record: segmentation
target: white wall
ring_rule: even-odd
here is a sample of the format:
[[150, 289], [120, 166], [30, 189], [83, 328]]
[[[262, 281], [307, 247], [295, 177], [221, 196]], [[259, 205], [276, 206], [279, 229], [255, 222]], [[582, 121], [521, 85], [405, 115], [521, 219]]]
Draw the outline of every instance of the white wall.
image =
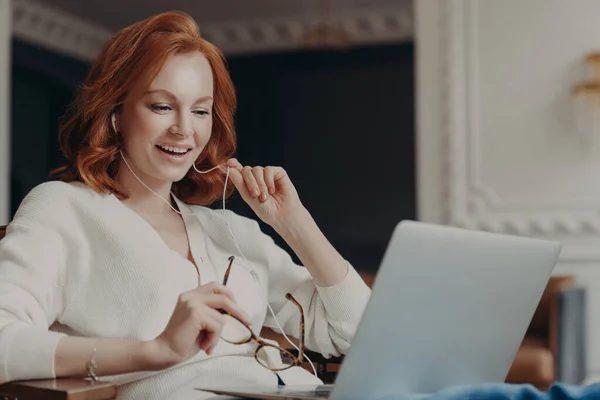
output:
[[576, 8], [569, 0], [427, 0], [415, 2], [417, 57], [417, 142], [419, 219], [479, 229], [557, 239], [565, 244], [555, 274], [574, 274], [580, 283], [588, 287], [588, 346], [589, 350], [588, 371], [593, 376], [600, 374], [600, 153], [587, 152], [573, 119], [572, 87], [584, 78], [584, 59], [589, 53], [600, 50], [600, 0], [578, 0]]
[[9, 216], [10, 186], [10, 98], [10, 91], [11, 29], [11, 17], [12, 13], [11, 0], [0, 0], [0, 225], [8, 223]]

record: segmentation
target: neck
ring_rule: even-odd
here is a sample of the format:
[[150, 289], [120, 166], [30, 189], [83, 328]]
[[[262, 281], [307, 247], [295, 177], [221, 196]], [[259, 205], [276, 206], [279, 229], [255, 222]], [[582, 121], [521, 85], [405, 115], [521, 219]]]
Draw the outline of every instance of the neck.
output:
[[122, 158], [116, 179], [121, 189], [129, 198], [123, 200], [123, 203], [137, 211], [154, 215], [174, 212], [163, 199], [171, 203], [171, 199], [170, 194], [172, 186], [171, 182], [160, 180], [144, 174], [135, 167], [130, 160], [127, 161], [135, 174], [132, 173]]

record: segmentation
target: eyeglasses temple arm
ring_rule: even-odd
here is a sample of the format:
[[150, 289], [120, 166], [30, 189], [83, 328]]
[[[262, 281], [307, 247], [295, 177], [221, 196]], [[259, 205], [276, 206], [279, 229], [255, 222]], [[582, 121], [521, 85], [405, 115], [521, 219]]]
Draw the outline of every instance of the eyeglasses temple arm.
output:
[[228, 258], [229, 262], [223, 281], [223, 286], [226, 286], [228, 281], [229, 276], [232, 266], [232, 264], [235, 258], [233, 255]]
[[304, 313], [303, 308], [299, 302], [288, 292], [285, 297], [289, 300], [293, 302], [298, 308], [300, 316], [300, 321], [299, 344], [299, 348], [298, 361], [301, 363], [304, 359], [304, 351], [305, 329], [305, 317]]

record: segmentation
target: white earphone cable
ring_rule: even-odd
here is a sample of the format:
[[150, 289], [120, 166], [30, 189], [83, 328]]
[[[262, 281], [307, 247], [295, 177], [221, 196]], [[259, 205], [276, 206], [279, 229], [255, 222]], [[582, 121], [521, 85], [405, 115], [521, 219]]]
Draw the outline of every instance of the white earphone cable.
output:
[[[232, 229], [226, 217], [226, 209], [225, 205], [227, 185], [229, 179], [230, 167], [227, 166], [226, 176], [223, 190], [222, 205], [223, 214], [222, 216], [215, 213], [207, 213], [210, 215], [215, 215], [224, 220], [229, 232], [238, 251], [242, 257], [252, 268], [249, 272], [259, 287], [266, 300], [268, 296], [259, 280], [252, 264], [246, 257], [239, 246]], [[195, 216], [195, 213], [183, 213], [172, 206], [171, 202], [164, 198], [154, 191], [141, 180], [133, 170], [127, 161], [122, 151], [120, 149], [120, 154], [128, 169], [139, 182], [147, 189], [156, 196], [162, 200], [175, 212], [181, 215], [190, 215]], [[266, 304], [280, 332], [284, 337], [296, 350], [301, 351], [289, 338], [285, 333], [278, 320], [270, 304], [267, 299]], [[205, 171], [198, 170], [194, 162], [192, 165], [195, 171], [201, 174], [206, 174], [227, 164], [225, 162]], [[314, 375], [317, 376], [316, 369], [311, 359], [305, 354], [305, 357], [311, 366]]]

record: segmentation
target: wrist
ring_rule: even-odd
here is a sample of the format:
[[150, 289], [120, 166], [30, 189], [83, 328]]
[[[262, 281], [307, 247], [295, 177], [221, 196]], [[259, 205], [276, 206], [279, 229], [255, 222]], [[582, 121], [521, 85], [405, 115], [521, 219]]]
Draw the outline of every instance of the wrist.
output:
[[173, 352], [163, 346], [159, 340], [154, 340], [144, 341], [140, 342], [140, 351], [142, 355], [142, 362], [145, 370], [157, 371], [165, 369], [175, 365], [180, 361], [174, 356]]
[[307, 209], [303, 206], [299, 206], [299, 207], [288, 213], [277, 221], [277, 222], [273, 227], [275, 230], [284, 240], [293, 239], [302, 226], [313, 223], [315, 222]]

